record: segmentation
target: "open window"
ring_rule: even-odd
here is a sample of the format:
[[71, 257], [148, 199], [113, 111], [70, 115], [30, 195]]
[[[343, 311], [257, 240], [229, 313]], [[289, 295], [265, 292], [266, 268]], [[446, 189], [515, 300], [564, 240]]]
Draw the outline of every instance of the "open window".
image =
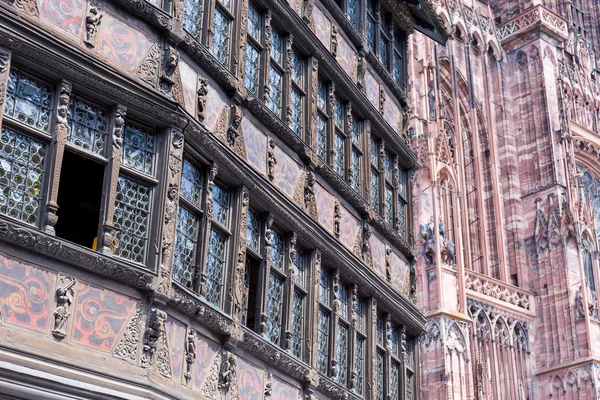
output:
[[254, 331], [257, 331], [258, 327], [259, 316], [258, 305], [260, 261], [251, 256], [247, 255], [244, 281], [245, 285], [244, 289], [245, 301], [243, 314], [243, 322], [245, 326]]
[[55, 227], [57, 236], [70, 241], [90, 248], [94, 247], [98, 232], [104, 173], [104, 166], [87, 158], [69, 151], [65, 151], [61, 172], [58, 200], [58, 221]]

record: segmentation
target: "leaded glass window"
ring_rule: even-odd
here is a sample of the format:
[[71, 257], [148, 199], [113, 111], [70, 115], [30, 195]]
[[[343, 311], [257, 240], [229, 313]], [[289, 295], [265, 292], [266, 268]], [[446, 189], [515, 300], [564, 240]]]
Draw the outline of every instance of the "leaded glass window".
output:
[[292, 311], [290, 325], [291, 323], [290, 330], [292, 334], [290, 352], [297, 357], [301, 357], [302, 353], [303, 336], [304, 310], [304, 295], [298, 291], [296, 289], [293, 294], [292, 305]]
[[305, 288], [306, 286], [307, 275], [307, 271], [304, 251], [300, 249], [297, 249], [293, 262], [294, 272], [294, 277], [295, 277], [294, 281], [299, 287]]
[[415, 379], [416, 368], [415, 355], [415, 340], [411, 339], [406, 341], [406, 375], [405, 400], [415, 400], [416, 396]]
[[336, 127], [342, 130], [344, 130], [345, 113], [345, 108], [344, 104], [340, 100], [336, 98], [335, 102], [334, 113], [335, 118], [334, 119]]
[[152, 174], [153, 170], [153, 164], [155, 149], [155, 132], [152, 130], [141, 125], [129, 121], [126, 125], [123, 142], [122, 165], [130, 167], [138, 171], [148, 174]]
[[184, 0], [184, 29], [193, 36], [196, 40], [201, 41], [202, 24], [202, 20], [203, 0]]
[[49, 131], [50, 112], [52, 105], [52, 88], [48, 84], [14, 68], [11, 68], [9, 74], [4, 115], [12, 118], [24, 124], [43, 131]]
[[362, 184], [362, 180], [363, 144], [363, 131], [364, 121], [360, 121], [357, 116], [353, 115], [351, 127], [352, 128], [351, 137], [352, 144], [351, 146], [352, 150], [351, 157], [352, 157], [350, 166], [351, 170], [351, 174], [350, 179], [352, 188], [361, 194]]
[[367, 44], [370, 50], [374, 53], [376, 52], [377, 24], [378, 6], [374, 0], [367, 0]]
[[386, 151], [385, 154], [384, 160], [385, 166], [384, 164], [385, 170], [385, 176], [387, 180], [391, 181], [393, 180], [395, 165], [394, 161], [394, 157], [393, 155]]
[[271, 66], [269, 73], [269, 86], [270, 90], [269, 92], [270, 98], [269, 107], [273, 113], [280, 117], [282, 113], [282, 106], [283, 92], [282, 94], [283, 86], [282, 88], [283, 77], [277, 68]]
[[284, 258], [285, 254], [284, 243], [283, 239], [278, 231], [275, 230], [271, 230], [271, 266], [283, 271], [284, 267]]
[[258, 253], [260, 252], [260, 247], [261, 225], [261, 220], [259, 216], [253, 211], [249, 209], [248, 215], [247, 238], [246, 242], [246, 246]]
[[357, 335], [355, 346], [355, 355], [354, 359], [355, 363], [354, 365], [355, 381], [356, 384], [354, 388], [354, 392], [362, 396], [364, 392], [364, 385], [365, 363], [365, 355], [366, 339]]
[[379, 174], [373, 167], [371, 170], [371, 204], [374, 211], [379, 212], [379, 196], [380, 198], [379, 189]]
[[326, 121], [320, 114], [317, 118], [316, 131], [317, 129], [317, 153], [318, 157], [325, 161], [326, 161], [327, 151], [327, 125]]
[[174, 249], [173, 272], [173, 279], [185, 286], [191, 289], [193, 284], [193, 280], [195, 267], [195, 251], [198, 234], [199, 221], [196, 215], [186, 209], [185, 207], [179, 206], [178, 210], [176, 230], [176, 236]]
[[2, 126], [0, 145], [0, 213], [33, 225], [37, 223], [41, 201], [41, 192], [43, 177], [43, 166], [45, 154], [45, 147], [42, 143], [23, 135], [16, 131]]
[[375, 367], [375, 373], [376, 385], [375, 390], [376, 394], [375, 399], [378, 400], [385, 400], [384, 393], [384, 373], [385, 375], [384, 368], [384, 354], [378, 350], [376, 354]]
[[151, 188], [136, 181], [119, 175], [114, 215], [115, 233], [117, 244], [114, 251], [114, 255], [139, 263], [144, 263], [145, 255], [147, 245], [150, 210], [150, 198]]
[[393, 70], [392, 75], [397, 84], [404, 88], [406, 82], [406, 63], [405, 59], [406, 51], [406, 35], [402, 32], [396, 28], [394, 39], [394, 47]]
[[407, 229], [407, 218], [406, 218], [408, 202], [408, 196], [407, 175], [406, 171], [400, 170], [398, 176], [398, 185], [397, 189], [398, 191], [398, 216], [397, 229], [401, 236], [405, 236]]
[[319, 109], [320, 109], [324, 112], [326, 112], [327, 98], [327, 86], [324, 82], [320, 81], [318, 82], [317, 95], [317, 104]]
[[291, 99], [291, 116], [290, 127], [296, 135], [301, 136], [302, 132], [302, 117], [304, 94], [299, 90], [295, 88], [292, 88]]
[[390, 379], [390, 398], [394, 400], [401, 400], [399, 396], [400, 396], [400, 366], [397, 362], [392, 362], [391, 366]]
[[276, 30], [272, 30], [271, 35], [271, 57], [277, 64], [282, 65], [283, 63], [283, 53], [282, 49], [283, 45], [283, 38]]
[[372, 138], [371, 137], [370, 144], [370, 158], [371, 164], [377, 167], [380, 165], [378, 165], [379, 155], [379, 143], [376, 139]]
[[275, 344], [279, 344], [281, 336], [282, 308], [283, 296], [283, 290], [284, 284], [283, 280], [273, 273], [271, 273], [269, 277], [269, 281], [267, 297], [267, 322], [266, 339]]
[[214, 35], [212, 39], [212, 52], [218, 61], [226, 65], [228, 61], [231, 23], [230, 19], [221, 8], [217, 5], [214, 12], [214, 28], [213, 26]]
[[77, 98], [71, 98], [69, 102], [68, 111], [68, 141], [84, 149], [101, 155], [104, 146], [108, 123], [107, 111], [90, 103]]
[[213, 220], [219, 223], [224, 226], [227, 226], [230, 206], [229, 203], [229, 193], [226, 189], [219, 185], [215, 184], [212, 191], [213, 199], [213, 212], [212, 216]]
[[203, 182], [201, 169], [194, 163], [185, 157], [183, 161], [180, 189], [180, 196], [191, 202], [194, 206], [199, 207], [201, 206], [202, 196], [202, 186]]
[[296, 51], [293, 50], [291, 60], [291, 105], [290, 103], [291, 113], [290, 127], [298, 136], [302, 136], [305, 98], [306, 91], [305, 86], [305, 80], [304, 76], [305, 72], [305, 62]]
[[385, 219], [389, 224], [393, 224], [394, 220], [393, 201], [393, 195], [394, 189], [388, 185], [386, 183], [385, 190]]
[[222, 297], [223, 273], [225, 266], [226, 237], [215, 229], [211, 227], [208, 243], [208, 251], [207, 262], [205, 271], [206, 277], [206, 290], [205, 297], [208, 302], [218, 308], [222, 307]]
[[322, 374], [327, 374], [329, 361], [329, 321], [330, 317], [326, 310], [320, 309], [318, 316], [318, 327], [317, 350], [317, 368]]
[[338, 292], [337, 294], [340, 306], [339, 312], [341, 318], [348, 320], [349, 313], [350, 309], [349, 304], [349, 291], [347, 286], [341, 283], [338, 286]]
[[262, 29], [262, 20], [261, 22], [262, 17], [254, 5], [250, 3], [248, 7], [248, 34], [257, 40], [260, 40]]
[[348, 381], [348, 367], [349, 363], [348, 356], [349, 332], [348, 327], [340, 322], [337, 329], [336, 353], [337, 367], [337, 373], [336, 377], [337, 382], [343, 385], [347, 385]]
[[335, 138], [335, 143], [334, 152], [335, 156], [334, 161], [334, 168], [336, 172], [342, 177], [344, 177], [345, 155], [345, 139], [343, 135], [336, 133]]
[[327, 270], [321, 270], [320, 276], [320, 280], [319, 301], [323, 304], [329, 306], [331, 297], [330, 296], [331, 287], [329, 274]]
[[376, 325], [376, 344], [383, 347], [385, 344], [385, 321], [383, 316], [379, 315], [377, 318]]
[[319, 80], [317, 88], [317, 103], [318, 111], [316, 125], [317, 155], [325, 162], [327, 162], [327, 158], [329, 127], [328, 93], [327, 86], [323, 81]]
[[360, 190], [361, 182], [360, 178], [361, 174], [361, 167], [362, 155], [357, 150], [353, 149], [352, 154], [352, 166], [351, 164], [352, 170], [352, 187], [355, 191], [359, 192]]
[[354, 28], [358, 30], [359, 28], [360, 21], [359, 17], [360, 13], [360, 7], [359, 0], [347, 0], [347, 14], [350, 21]]
[[246, 51], [245, 76], [245, 86], [250, 92], [254, 94], [258, 94], [259, 83], [260, 61], [260, 52], [254, 44], [248, 43]]
[[357, 321], [356, 326], [358, 331], [362, 332], [366, 332], [366, 306], [364, 300], [357, 298], [355, 301], [356, 315]]
[[388, 333], [388, 339], [389, 347], [393, 354], [397, 356], [399, 353], [399, 333], [397, 328], [390, 327], [390, 329]]

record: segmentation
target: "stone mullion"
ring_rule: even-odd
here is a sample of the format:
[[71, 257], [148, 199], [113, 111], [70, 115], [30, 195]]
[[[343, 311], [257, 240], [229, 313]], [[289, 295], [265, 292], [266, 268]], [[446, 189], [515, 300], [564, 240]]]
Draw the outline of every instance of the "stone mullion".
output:
[[166, 192], [162, 234], [162, 241], [159, 268], [159, 277], [157, 289], [157, 294], [167, 299], [169, 294], [172, 281], [173, 255], [173, 251], [176, 235], [176, 223], [179, 199], [179, 187], [181, 176], [183, 157], [184, 134], [179, 128], [171, 128], [168, 137], [169, 148], [168, 169], [166, 173]]
[[318, 160], [317, 149], [317, 139], [316, 124], [318, 111], [317, 108], [318, 76], [318, 59], [314, 55], [311, 59], [312, 67], [309, 76], [311, 84], [310, 91], [311, 89], [310, 96], [311, 100], [309, 113], [310, 117], [309, 126], [307, 133], [306, 141], [310, 144], [313, 150], [313, 159], [314, 161]]
[[55, 226], [58, 220], [57, 212], [58, 208], [57, 200], [62, 164], [68, 132], [68, 121], [67, 117], [69, 100], [72, 92], [72, 86], [70, 82], [64, 80], [59, 83], [56, 96], [58, 100], [56, 113], [54, 119], [55, 123], [52, 135], [52, 140], [49, 146], [52, 156], [48, 165], [48, 194], [45, 207], [44, 232], [55, 235]]
[[356, 386], [356, 379], [355, 368], [356, 358], [357, 324], [358, 316], [357, 311], [358, 289], [358, 284], [352, 284], [351, 288], [352, 292], [351, 301], [351, 323], [349, 335], [349, 347], [350, 353], [348, 367], [349, 372], [350, 376], [350, 383], [349, 387], [353, 390]]
[[370, 362], [367, 361], [365, 374], [366, 390], [365, 397], [370, 399], [375, 398], [376, 390], [376, 366], [377, 344], [377, 309], [378, 307], [376, 298], [370, 297], [370, 315], [368, 316], [367, 327], [367, 339], [368, 337], [366, 360], [370, 360]]
[[242, 93], [244, 97], [246, 95], [245, 80], [245, 65], [247, 46], [248, 20], [248, 14], [249, 0], [241, 0], [241, 9], [239, 13], [240, 17], [239, 34], [238, 76], [238, 91]]
[[263, 98], [263, 102], [268, 106], [270, 102], [270, 86], [269, 82], [270, 60], [270, 56], [272, 44], [271, 39], [272, 27], [271, 23], [272, 15], [270, 10], [267, 10], [265, 17], [265, 36], [264, 65], [264, 75]]
[[209, 0], [207, 5], [205, 8], [207, 14], [205, 19], [207, 30], [206, 28], [205, 44], [209, 51], [212, 49], [212, 43], [215, 31], [214, 28], [214, 11], [216, 7], [216, 0]]
[[263, 257], [263, 264], [261, 280], [262, 293], [260, 299], [261, 308], [260, 321], [260, 333], [264, 338], [267, 333], [267, 324], [268, 316], [267, 311], [268, 301], [269, 281], [271, 266], [271, 259], [272, 255], [271, 251], [272, 245], [272, 233], [273, 215], [269, 212], [266, 218], [264, 238]]
[[204, 212], [201, 223], [202, 229], [202, 238], [201, 255], [199, 258], [199, 263], [196, 267], [194, 290], [202, 296], [205, 296], [208, 289], [206, 285], [207, 276], [205, 272], [208, 255], [208, 251], [211, 227], [212, 225], [213, 203], [213, 196], [212, 191], [214, 187], [214, 181], [218, 171], [218, 166], [214, 162], [210, 167], [206, 191]]
[[308, 339], [312, 345], [311, 350], [309, 353], [309, 359], [308, 361], [311, 366], [316, 369], [318, 364], [318, 319], [320, 304], [319, 300], [320, 292], [320, 279], [322, 255], [320, 250], [316, 249], [313, 254], [311, 265], [313, 266], [313, 279], [310, 281], [313, 282], [312, 295], [313, 296], [312, 301], [313, 306], [312, 321], [312, 330]]
[[286, 38], [286, 64], [283, 69], [286, 71], [284, 85], [284, 98], [286, 113], [286, 125], [289, 127], [292, 123], [292, 108], [291, 104], [292, 82], [292, 65], [293, 43], [293, 38], [291, 34]]
[[292, 232], [289, 243], [289, 252], [288, 270], [286, 284], [287, 297], [285, 300], [285, 308], [286, 312], [285, 319], [283, 320], [285, 327], [285, 331], [283, 330], [284, 326], [282, 326], [282, 331], [285, 332], [285, 349], [290, 350], [291, 346], [292, 334], [291, 327], [295, 281], [296, 280], [294, 262], [297, 250], [297, 236], [295, 232]]
[[99, 235], [99, 242], [97, 247], [103, 254], [113, 254], [115, 242], [114, 231], [114, 213], [121, 162], [123, 139], [123, 133], [127, 109], [124, 105], [117, 105], [113, 112], [112, 127], [112, 136], [108, 136], [111, 146], [111, 154], [108, 159], [108, 163], [105, 169], [104, 181], [105, 193], [103, 200], [103, 215], [102, 234]]
[[337, 328], [339, 323], [340, 303], [339, 292], [340, 276], [339, 269], [335, 268], [332, 272], [333, 276], [332, 283], [332, 293], [333, 299], [331, 321], [330, 333], [331, 341], [330, 339], [331, 351], [331, 361], [330, 376], [334, 379], [337, 377], [339, 360], [337, 360]]
[[329, 159], [327, 163], [330, 167], [334, 168], [334, 162], [336, 153], [335, 150], [335, 137], [336, 133], [335, 129], [335, 84], [333, 81], [329, 84], [328, 97], [329, 116], [328, 125], [328, 133], [327, 144], [329, 152]]
[[236, 214], [239, 218], [240, 223], [237, 235], [237, 257], [235, 261], [235, 267], [232, 274], [230, 287], [231, 299], [231, 315], [234, 321], [242, 323], [243, 307], [244, 309], [243, 297], [245, 286], [246, 253], [247, 241], [248, 218], [249, 208], [249, 193], [246, 187], [242, 187], [241, 191], [242, 195], [241, 207], [237, 208], [238, 212]]
[[9, 75], [11, 64], [12, 53], [8, 50], [0, 48], [0, 129], [2, 126], [2, 122], [4, 114], [7, 89]]

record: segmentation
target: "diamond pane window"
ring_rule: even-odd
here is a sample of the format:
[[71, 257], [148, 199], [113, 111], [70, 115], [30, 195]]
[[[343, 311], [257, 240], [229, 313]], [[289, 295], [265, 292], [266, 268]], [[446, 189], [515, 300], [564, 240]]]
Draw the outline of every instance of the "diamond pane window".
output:
[[379, 175], [376, 171], [372, 169], [371, 172], [371, 204], [373, 209], [377, 212], [379, 211]]
[[374, 166], [378, 166], [379, 150], [379, 144], [375, 139], [371, 138], [370, 145], [370, 161]]
[[271, 230], [271, 266], [279, 269], [283, 271], [284, 265], [284, 243], [282, 238], [280, 234], [275, 230]]
[[356, 326], [357, 330], [361, 331], [362, 332], [366, 332], [366, 307], [364, 301], [361, 300], [357, 298], [355, 301], [356, 312], [357, 316], [357, 322]]
[[352, 25], [357, 29], [358, 29], [359, 25], [359, 0], [348, 0], [347, 6], [348, 8], [348, 17]]
[[326, 374], [328, 370], [329, 356], [329, 314], [325, 311], [320, 309], [318, 316], [318, 326], [317, 349], [317, 369], [322, 373]]
[[353, 144], [354, 144], [360, 148], [361, 147], [361, 143], [362, 129], [363, 125], [362, 121], [358, 121], [356, 117], [353, 117], [352, 122], [352, 140]]
[[403, 62], [402, 58], [397, 52], [394, 56], [393, 71], [393, 75], [394, 79], [397, 83], [402, 85], [403, 83]]
[[364, 391], [364, 368], [366, 340], [361, 337], [357, 337], [355, 347], [355, 360], [354, 369], [356, 386], [354, 388], [355, 393], [362, 395]]
[[202, 174], [199, 167], [187, 159], [184, 159], [183, 163], [180, 188], [180, 192], [181, 196], [189, 201], [197, 207], [201, 207], [202, 195]]
[[43, 144], [8, 128], [3, 127], [1, 132], [0, 145], [0, 213], [20, 220], [32, 225], [36, 225], [41, 199], [41, 192], [43, 172], [43, 163], [45, 155], [45, 148]]
[[324, 160], [326, 159], [327, 145], [327, 124], [325, 119], [319, 115], [317, 118], [316, 128], [317, 132], [317, 153], [318, 157]]
[[344, 129], [345, 109], [345, 105], [340, 100], [336, 98], [335, 103], [334, 111], [335, 117], [335, 123], [336, 127], [342, 130]]
[[281, 318], [283, 295], [283, 280], [274, 274], [270, 274], [269, 279], [269, 284], [267, 296], [267, 325], [266, 338], [273, 343], [279, 344], [281, 335]]
[[400, 346], [399, 345], [399, 334], [398, 329], [394, 328], [390, 328], [388, 335], [389, 346], [393, 354], [397, 356], [399, 353]]
[[302, 117], [303, 101], [304, 95], [297, 89], [293, 87], [291, 94], [291, 116], [290, 127], [295, 134], [300, 136], [302, 133]]
[[126, 125], [123, 143], [122, 164], [144, 173], [151, 174], [153, 170], [154, 148], [154, 132], [150, 129], [128, 121]]
[[225, 264], [225, 258], [226, 238], [214, 229], [211, 229], [208, 244], [208, 253], [206, 269], [205, 271], [206, 279], [205, 283], [207, 288], [205, 296], [206, 300], [217, 308], [221, 308], [222, 281]]
[[413, 393], [415, 392], [414, 387], [415, 389], [415, 378], [414, 373], [410, 371], [406, 371], [406, 392], [405, 396], [406, 400], [413, 400]]
[[347, 385], [348, 371], [348, 351], [349, 337], [348, 328], [342, 324], [338, 324], [337, 334], [336, 351], [337, 369], [337, 373], [336, 377], [337, 382], [343, 385]]
[[360, 189], [360, 181], [361, 165], [361, 161], [362, 155], [355, 150], [353, 150], [352, 155], [352, 186], [354, 190], [359, 191]]
[[367, 19], [367, 43], [370, 50], [374, 52], [375, 51], [376, 43], [376, 35], [375, 31], [376, 27], [375, 23], [370, 17], [368, 18]]
[[407, 204], [404, 200], [400, 199], [399, 198], [398, 205], [398, 226], [397, 228], [399, 232], [402, 236], [405, 236], [406, 232], [406, 222]]
[[201, 0], [184, 0], [184, 20], [183, 22], [185, 30], [192, 35], [195, 39], [200, 40], [202, 26], [202, 22], [201, 18], [203, 6]]
[[11, 68], [9, 75], [8, 82], [5, 111], [4, 115], [15, 119], [27, 125], [44, 131], [48, 131], [50, 118], [50, 108], [52, 104], [52, 90], [49, 85], [31, 76], [13, 68]]
[[393, 188], [386, 184], [385, 189], [385, 219], [389, 224], [393, 224], [394, 217], [393, 210]]
[[413, 339], [411, 340], [407, 340], [406, 343], [406, 366], [411, 369], [415, 369], [415, 340]]
[[219, 0], [219, 1], [227, 10], [232, 11], [231, 4], [231, 0]]
[[76, 98], [69, 101], [68, 112], [68, 141], [86, 150], [99, 154], [101, 154], [104, 147], [108, 119], [106, 111], [96, 106]]
[[400, 394], [399, 388], [400, 382], [400, 365], [392, 361], [391, 367], [390, 380], [390, 393], [391, 399], [396, 400], [401, 400], [399, 396]]
[[344, 176], [345, 156], [345, 151], [344, 153], [345, 148], [344, 144], [345, 140], [344, 136], [337, 133], [335, 135], [335, 149], [334, 168], [337, 174], [343, 177]]
[[290, 330], [292, 334], [291, 340], [291, 344], [290, 353], [297, 357], [300, 357], [302, 352], [303, 338], [302, 332], [303, 332], [304, 299], [304, 295], [298, 292], [299, 291], [294, 291], [292, 302], [292, 306], [291, 323]]
[[349, 305], [349, 291], [346, 285], [340, 283], [338, 286], [337, 296], [339, 300], [340, 308], [339, 312], [341, 317], [348, 320], [349, 310], [350, 310]]
[[306, 278], [307, 273], [306, 268], [305, 254], [301, 249], [297, 249], [294, 259], [294, 282], [301, 287], [306, 287]]
[[386, 66], [388, 65], [388, 41], [384, 34], [381, 34], [380, 41], [380, 46], [379, 57], [381, 62]]
[[248, 320], [248, 308], [249, 304], [250, 284], [251, 277], [250, 268], [251, 268], [250, 264], [250, 260], [247, 259], [246, 261], [244, 273], [244, 286], [242, 298], [242, 324], [247, 326]]
[[292, 66], [291, 73], [292, 71], [292, 79], [297, 85], [302, 86], [303, 81], [304, 67], [304, 60], [301, 59], [296, 52], [293, 52], [291, 60]]
[[394, 159], [393, 155], [387, 152], [385, 152], [385, 160], [384, 158], [385, 166], [385, 175], [387, 180], [392, 181], [393, 181], [393, 176], [395, 167], [394, 164]]
[[269, 72], [269, 87], [270, 89], [269, 93], [270, 97], [269, 107], [272, 112], [278, 116], [281, 116], [282, 110], [282, 82], [283, 78], [281, 73], [272, 65]]
[[257, 40], [260, 40], [261, 34], [261, 16], [257, 9], [256, 10], [255, 5], [249, 4], [248, 9], [248, 32], [251, 36]]
[[245, 86], [251, 93], [258, 94], [258, 85], [260, 66], [260, 53], [256, 47], [252, 44], [248, 43], [246, 52], [245, 73]]
[[385, 330], [385, 325], [386, 325], [383, 317], [378, 315], [376, 323], [376, 341], [377, 345], [382, 346], [384, 346]]
[[144, 263], [147, 241], [149, 220], [150, 200], [151, 189], [147, 186], [119, 175], [117, 193], [115, 203], [114, 219], [116, 238], [118, 243], [114, 250], [114, 254], [120, 257], [139, 263]]
[[327, 85], [321, 81], [318, 82], [317, 95], [317, 102], [318, 108], [319, 108], [324, 111], [326, 111], [327, 99]]
[[271, 54], [270, 54], [274, 61], [281, 65], [283, 64], [283, 55], [282, 51], [283, 39], [279, 33], [272, 29], [271, 36]]
[[376, 397], [375, 395], [376, 400], [385, 400], [384, 393], [384, 355], [378, 351], [376, 355], [375, 366], [376, 390]]
[[406, 172], [401, 170], [398, 175], [398, 190], [400, 195], [405, 196], [406, 196], [406, 183], [407, 179]]
[[260, 219], [258, 215], [253, 211], [249, 209], [248, 215], [247, 238], [246, 242], [246, 246], [257, 252], [260, 252]]
[[212, 191], [213, 199], [213, 212], [212, 216], [213, 220], [225, 226], [227, 226], [229, 211], [229, 192], [225, 189], [219, 185], [215, 184]]
[[198, 233], [199, 220], [196, 216], [185, 208], [180, 206], [178, 210], [176, 230], [176, 236], [174, 249], [173, 272], [173, 279], [178, 282], [187, 287], [192, 288], [195, 263], [194, 256], [195, 249]]
[[229, 47], [230, 33], [230, 19], [217, 7], [215, 7], [214, 20], [214, 35], [212, 41], [212, 53], [222, 65], [227, 63]]
[[330, 281], [329, 274], [327, 270], [321, 270], [320, 275], [320, 280], [319, 301], [323, 304], [329, 306], [330, 304]]

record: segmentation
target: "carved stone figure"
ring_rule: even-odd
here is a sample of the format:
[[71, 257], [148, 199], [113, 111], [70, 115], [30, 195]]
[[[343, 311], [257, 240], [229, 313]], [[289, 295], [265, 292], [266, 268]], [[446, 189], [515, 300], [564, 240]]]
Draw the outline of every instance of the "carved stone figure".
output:
[[208, 90], [208, 80], [200, 76], [198, 80], [197, 99], [197, 116], [200, 121], [204, 120], [206, 116], [206, 106]]
[[53, 314], [54, 316], [54, 326], [52, 332], [53, 336], [57, 338], [62, 338], [66, 337], [66, 333], [64, 329], [67, 321], [71, 314], [70, 310], [74, 295], [73, 287], [77, 280], [66, 277], [62, 279], [64, 286], [60, 287], [56, 290], [56, 296], [57, 306]]
[[314, 186], [315, 188], [316, 179], [315, 174], [309, 171], [306, 176], [306, 184], [304, 194], [304, 201], [305, 209], [309, 209], [310, 205], [314, 203], [315, 199]]
[[180, 55], [178, 51], [169, 46], [168, 49], [168, 53], [165, 62], [164, 73], [167, 77], [171, 78], [175, 72], [178, 66]]
[[267, 162], [268, 164], [268, 177], [269, 181], [273, 181], [274, 179], [274, 169], [277, 162], [275, 154], [275, 142], [271, 139], [269, 139], [268, 156]]
[[100, 25], [103, 16], [100, 11], [100, 9], [97, 5], [92, 3], [90, 7], [86, 16], [86, 38], [84, 43], [90, 47], [94, 47], [99, 25]]
[[332, 25], [331, 42], [331, 52], [334, 57], [336, 57], [338, 49], [338, 29], [336, 25]]
[[271, 400], [272, 392], [273, 388], [272, 387], [272, 375], [271, 373], [267, 373], [266, 381], [265, 385], [264, 392], [263, 400]]
[[166, 312], [160, 309], [152, 308], [148, 318], [148, 325], [144, 334], [143, 349], [144, 354], [142, 360], [142, 367], [149, 367], [152, 363], [154, 354], [156, 351], [159, 340], [165, 333], [165, 324], [167, 316]]
[[232, 352], [227, 352], [223, 360], [219, 377], [219, 390], [223, 393], [228, 393], [230, 389], [232, 384], [236, 378], [236, 370], [237, 358]]
[[234, 105], [232, 109], [233, 119], [232, 117], [232, 122], [230, 126], [227, 131], [227, 137], [228, 143], [231, 147], [235, 146], [237, 139], [241, 133], [242, 112], [240, 107]]
[[336, 238], [339, 238], [340, 234], [340, 225], [342, 216], [341, 213], [341, 206], [338, 200], [335, 200], [334, 211], [334, 234]]
[[446, 233], [444, 221], [440, 221], [438, 227], [441, 243], [440, 253], [442, 261], [443, 262], [449, 265], [455, 265], [455, 247], [454, 243], [450, 240], [445, 238], [445, 233]]
[[123, 128], [125, 123], [125, 119], [127, 108], [120, 105], [116, 108], [113, 127], [113, 133], [112, 144], [114, 149], [121, 151], [123, 144]]
[[362, 256], [363, 260], [367, 265], [372, 265], [372, 256], [370, 243], [370, 239], [372, 232], [372, 227], [366, 222], [363, 227], [363, 233]]
[[575, 298], [575, 303], [577, 314], [577, 319], [581, 319], [585, 317], [585, 308], [583, 298], [583, 288], [580, 284], [580, 286], [576, 293]]
[[186, 368], [184, 374], [187, 382], [191, 377], [192, 368], [196, 358], [196, 336], [194, 331], [192, 328], [188, 328], [185, 346], [185, 358]]
[[435, 244], [434, 233], [432, 223], [428, 224], [420, 224], [420, 234], [424, 241], [422, 254], [428, 267], [435, 265]]

